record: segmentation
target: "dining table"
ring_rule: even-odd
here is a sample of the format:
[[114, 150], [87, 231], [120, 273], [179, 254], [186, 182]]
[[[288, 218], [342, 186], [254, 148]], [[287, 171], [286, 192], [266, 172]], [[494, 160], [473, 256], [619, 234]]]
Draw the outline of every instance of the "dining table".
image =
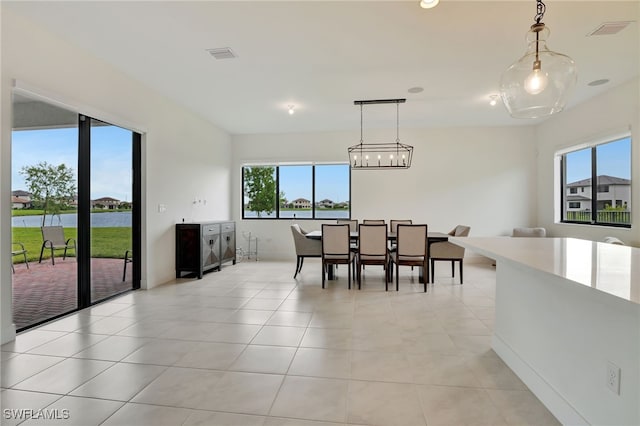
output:
[[[450, 236], [448, 233], [438, 232], [427, 232], [427, 257], [428, 259], [431, 244], [438, 242], [448, 241]], [[310, 239], [318, 240], [322, 240], [322, 231], [320, 230], [308, 232], [305, 236]], [[329, 265], [327, 276], [329, 280], [334, 280], [334, 274], [333, 265]], [[424, 278], [423, 268], [419, 266], [419, 282], [423, 283], [426, 278], [428, 283], [428, 277]], [[397, 237], [396, 233], [388, 232], [387, 237], [388, 241], [395, 241]], [[352, 241], [357, 241], [359, 236], [357, 231], [350, 232], [350, 237]]]

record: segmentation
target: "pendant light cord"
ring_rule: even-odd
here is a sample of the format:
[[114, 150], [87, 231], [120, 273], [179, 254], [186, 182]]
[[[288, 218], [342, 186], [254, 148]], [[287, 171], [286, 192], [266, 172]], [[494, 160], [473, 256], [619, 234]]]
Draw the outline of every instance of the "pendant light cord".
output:
[[361, 128], [361, 132], [360, 143], [362, 146], [363, 142], [363, 104], [360, 104], [361, 114], [360, 120]]

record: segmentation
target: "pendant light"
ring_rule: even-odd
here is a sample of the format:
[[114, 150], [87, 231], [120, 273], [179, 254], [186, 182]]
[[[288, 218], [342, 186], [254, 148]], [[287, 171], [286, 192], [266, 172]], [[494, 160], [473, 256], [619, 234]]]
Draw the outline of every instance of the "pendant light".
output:
[[[360, 118], [361, 130], [359, 143], [348, 148], [351, 169], [408, 169], [411, 165], [413, 150], [413, 146], [400, 143], [399, 132], [399, 104], [406, 102], [406, 99], [385, 99], [383, 100], [366, 100], [354, 101], [354, 104], [360, 105]], [[363, 105], [378, 104], [388, 104], [391, 103], [396, 103], [396, 138], [395, 143], [364, 143], [363, 138]]]
[[547, 48], [546, 40], [550, 32], [542, 21], [546, 8], [542, 0], [537, 0], [537, 12], [534, 23], [527, 34], [528, 47], [524, 56], [514, 63], [503, 73], [500, 83], [500, 94], [505, 105], [512, 117], [517, 118], [535, 118], [544, 117], [562, 111], [566, 104], [577, 79], [577, 73], [574, 61], [566, 55], [551, 51]]

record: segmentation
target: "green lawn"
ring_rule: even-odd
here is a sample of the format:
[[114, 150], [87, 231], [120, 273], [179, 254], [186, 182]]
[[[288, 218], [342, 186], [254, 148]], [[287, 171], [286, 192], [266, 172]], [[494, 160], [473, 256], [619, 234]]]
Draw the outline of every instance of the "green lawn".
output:
[[[41, 209], [12, 209], [12, 216], [14, 217], [29, 216], [42, 215], [44, 211]], [[132, 211], [129, 209], [111, 209], [113, 210], [105, 209], [91, 209], [91, 213], [106, 213], [121, 212]], [[77, 210], [73, 209], [71, 210], [64, 210], [59, 213], [61, 214], [73, 214], [77, 213]]]
[[[91, 249], [92, 257], [111, 258], [124, 258], [125, 251], [131, 249], [131, 227], [110, 227], [108, 228], [93, 228], [91, 232], [91, 241], [92, 245]], [[30, 228], [16, 227], [12, 229], [13, 237], [13, 241], [23, 243], [27, 252], [28, 261], [37, 261], [39, 258], [40, 250], [43, 242], [40, 228]], [[76, 238], [77, 232], [77, 228], [64, 228], [65, 238]], [[17, 256], [13, 259], [17, 264], [23, 260], [22, 256]], [[50, 250], [45, 250], [44, 258], [50, 258]], [[56, 252], [56, 257], [61, 256], [64, 251], [60, 250]], [[68, 254], [75, 256], [74, 250], [69, 250]]]

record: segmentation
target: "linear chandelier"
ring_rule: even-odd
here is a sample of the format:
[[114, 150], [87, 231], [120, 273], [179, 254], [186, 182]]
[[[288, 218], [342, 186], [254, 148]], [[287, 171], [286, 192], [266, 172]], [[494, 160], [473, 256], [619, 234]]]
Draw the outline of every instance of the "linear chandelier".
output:
[[513, 118], [537, 118], [547, 116], [562, 111], [577, 80], [577, 73], [575, 63], [569, 56], [549, 50], [546, 45], [546, 40], [550, 32], [542, 21], [546, 8], [542, 0], [537, 0], [537, 12], [526, 38], [528, 44], [528, 48], [524, 56], [514, 63], [503, 73], [500, 83], [500, 93], [504, 104]]
[[[406, 99], [387, 99], [383, 100], [364, 100], [354, 101], [354, 105], [360, 105], [360, 139], [359, 143], [348, 148], [351, 169], [408, 169], [411, 165], [413, 150], [413, 146], [400, 143], [399, 132], [399, 103], [406, 103]], [[364, 143], [363, 138], [363, 106], [374, 104], [388, 104], [391, 103], [396, 103], [396, 138], [395, 143]]]

